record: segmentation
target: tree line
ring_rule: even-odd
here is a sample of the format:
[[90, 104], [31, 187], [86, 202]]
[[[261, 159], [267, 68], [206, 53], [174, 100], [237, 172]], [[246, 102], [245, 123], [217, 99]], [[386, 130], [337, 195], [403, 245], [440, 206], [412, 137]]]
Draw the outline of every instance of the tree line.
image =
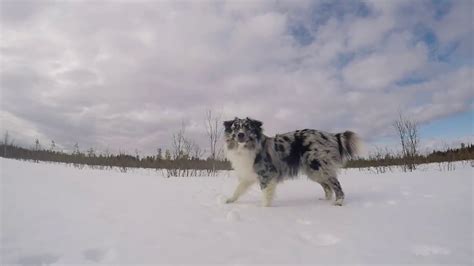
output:
[[126, 171], [130, 168], [150, 168], [162, 171], [164, 175], [168, 177], [175, 176], [216, 176], [218, 171], [231, 169], [230, 163], [224, 158], [221, 140], [223, 131], [221, 124], [222, 115], [213, 113], [210, 109], [206, 113], [204, 124], [209, 142], [209, 155], [206, 159], [204, 156], [205, 152], [197, 143], [186, 135], [186, 128], [184, 122], [178, 131], [172, 134], [172, 141], [170, 147], [163, 152], [161, 148], [157, 149], [156, 155], [140, 156], [137, 150], [133, 156], [122, 152], [118, 154], [112, 154], [108, 152], [99, 153], [92, 148], [85, 151], [81, 151], [77, 142], [73, 147], [73, 151], [69, 153], [58, 150], [56, 144], [53, 139], [50, 145], [46, 148], [36, 139], [33, 146], [29, 149], [15, 145], [12, 138], [7, 131], [4, 135], [3, 140], [0, 144], [0, 157], [24, 160], [30, 160], [36, 162], [43, 161], [64, 163], [71, 164], [76, 167], [81, 168], [85, 166], [101, 169], [117, 167], [122, 171]]
[[[71, 164], [80, 168], [87, 166], [100, 169], [116, 167], [124, 171], [130, 168], [148, 168], [160, 170], [168, 177], [175, 176], [216, 176], [220, 170], [232, 170], [230, 162], [226, 160], [223, 154], [221, 139], [223, 134], [221, 114], [215, 115], [210, 109], [205, 116], [205, 127], [209, 142], [209, 156], [204, 159], [204, 151], [191, 139], [187, 137], [184, 123], [178, 131], [173, 134], [170, 148], [163, 153], [162, 149], [157, 149], [156, 155], [140, 156], [138, 152], [133, 155], [124, 153], [112, 154], [108, 152], [98, 153], [92, 148], [85, 151], [80, 151], [78, 142], [74, 145], [73, 151], [69, 153], [58, 150], [53, 140], [47, 149], [41, 145], [37, 138], [32, 148], [26, 148], [15, 145], [7, 130], [0, 145], [0, 157], [9, 158], [38, 162], [43, 161]], [[394, 167], [399, 167], [404, 171], [414, 171], [419, 164], [438, 163], [441, 170], [455, 170], [452, 162], [474, 160], [474, 146], [470, 144], [463, 144], [458, 148], [448, 148], [443, 151], [434, 150], [430, 153], [425, 155], [420, 154], [419, 147], [418, 123], [412, 120], [406, 119], [401, 115], [393, 124], [401, 143], [401, 152], [397, 154], [386, 150], [385, 151], [378, 149], [367, 158], [354, 158], [346, 163], [345, 168], [365, 168], [374, 169], [379, 174], [390, 170]]]
[[[210, 157], [204, 159], [197, 157], [198, 153], [193, 155], [186, 140], [177, 137], [175, 145], [184, 147], [178, 149], [176, 154], [167, 149], [163, 155], [159, 148], [157, 154], [148, 156], [132, 155], [124, 153], [115, 154], [105, 153], [96, 153], [92, 148], [84, 152], [79, 150], [78, 144], [74, 145], [74, 151], [70, 153], [54, 150], [54, 142], [52, 142], [51, 147], [46, 149], [41, 146], [38, 140], [35, 141], [35, 146], [29, 149], [22, 147], [3, 141], [0, 145], [0, 157], [24, 160], [37, 162], [44, 161], [70, 164], [80, 168], [86, 166], [94, 168], [103, 169], [116, 167], [126, 172], [128, 168], [145, 168], [163, 170], [166, 176], [193, 176], [216, 175], [217, 171], [232, 169], [230, 162], [224, 159], [214, 159]], [[434, 150], [430, 153], [425, 155], [418, 154], [410, 156], [409, 161], [415, 165], [430, 163], [445, 163], [444, 167], [448, 170], [451, 166], [448, 164], [457, 161], [465, 161], [474, 159], [474, 145], [470, 144], [461, 144], [461, 147], [455, 148], [449, 148], [443, 151]], [[356, 158], [348, 161], [345, 168], [374, 168], [378, 172], [384, 172], [394, 167], [401, 167], [405, 170], [407, 159], [406, 154], [395, 154], [391, 152], [378, 150], [367, 158]]]
[[164, 170], [168, 176], [186, 176], [211, 175], [211, 170], [227, 170], [231, 169], [229, 161], [208, 158], [204, 159], [192, 156], [182, 153], [177, 157], [173, 158], [170, 151], [166, 150], [165, 155], [161, 156], [159, 151], [156, 155], [147, 156], [133, 155], [122, 153], [117, 154], [103, 153], [96, 154], [92, 148], [84, 152], [80, 151], [76, 143], [73, 153], [70, 153], [42, 148], [38, 145], [31, 149], [17, 146], [12, 143], [8, 143], [2, 142], [0, 145], [1, 157], [39, 162], [42, 161], [71, 164], [77, 167], [89, 166], [93, 168], [103, 169], [117, 167], [124, 171], [130, 168], [148, 168]]
[[[422, 164], [433, 163], [441, 163], [446, 164], [447, 168], [450, 168], [448, 164], [457, 161], [463, 161], [474, 160], [474, 145], [470, 144], [461, 144], [461, 146], [457, 148], [449, 148], [443, 151], [434, 150], [428, 154], [424, 155], [419, 154], [409, 155], [409, 157], [405, 154], [395, 154], [389, 151], [385, 151], [379, 150], [372, 154], [367, 158], [359, 158], [348, 161], [346, 168], [375, 168], [377, 172], [384, 172], [392, 167], [400, 167], [406, 171], [412, 171], [414, 167]], [[409, 161], [409, 165], [407, 168], [407, 161]]]

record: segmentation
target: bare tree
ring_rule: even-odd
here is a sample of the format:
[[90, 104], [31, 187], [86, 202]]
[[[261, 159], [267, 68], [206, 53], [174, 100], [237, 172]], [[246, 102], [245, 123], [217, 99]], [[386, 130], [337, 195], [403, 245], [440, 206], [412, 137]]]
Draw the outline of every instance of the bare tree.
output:
[[96, 156], [95, 153], [94, 149], [91, 147], [91, 148], [87, 150], [87, 156], [91, 158], [91, 157], [95, 157]]
[[139, 162], [140, 158], [140, 151], [137, 149], [135, 149], [135, 157]]
[[171, 151], [168, 149], [166, 149], [165, 152], [165, 160], [169, 160], [168, 161], [172, 159]]
[[185, 126], [183, 122], [179, 131], [175, 133], [173, 133], [172, 140], [172, 149], [171, 151], [172, 159], [175, 160], [183, 159], [185, 156], [184, 152], [186, 139], [185, 138]]
[[163, 158], [162, 153], [162, 149], [160, 148], [158, 148], [157, 151], [156, 159], [158, 160], [162, 160]]
[[212, 171], [208, 174], [217, 175], [216, 166], [216, 160], [218, 160], [222, 154], [222, 148], [220, 142], [223, 132], [223, 128], [221, 125], [222, 115], [221, 113], [217, 114], [213, 114], [212, 110], [206, 110], [206, 118], [205, 122], [207, 135], [209, 139], [209, 143], [210, 155], [209, 159], [212, 161]]
[[418, 156], [419, 150], [419, 137], [418, 124], [416, 121], [407, 119], [400, 114], [398, 119], [393, 124], [398, 134], [402, 148], [402, 155], [404, 162], [404, 171], [412, 171], [416, 169], [416, 156]]
[[52, 140], [51, 143], [50, 147], [50, 151], [54, 152], [56, 148], [56, 145], [54, 140]]
[[[185, 126], [183, 122], [181, 128], [178, 132], [173, 134], [172, 139], [171, 151], [170, 153], [172, 161], [172, 167], [166, 171], [168, 172], [167, 176], [195, 176], [200, 175], [201, 171], [197, 171], [196, 169], [191, 169], [192, 167], [191, 161], [194, 159], [199, 159], [202, 155], [202, 151], [198, 145], [194, 141], [190, 139], [185, 136]], [[166, 152], [168, 153], [168, 149]]]
[[184, 154], [186, 155], [187, 159], [199, 159], [203, 156], [203, 152], [199, 145], [191, 139], [185, 138], [184, 141]]
[[8, 130], [7, 130], [4, 135], [3, 145], [4, 143], [4, 145], [8, 145], [8, 144], [10, 137]]
[[180, 130], [172, 135], [172, 140], [170, 156], [173, 161], [174, 167], [167, 169], [167, 175], [168, 177], [173, 176], [182, 176], [183, 174], [181, 173], [182, 165], [182, 159], [184, 159], [184, 150], [183, 152], [185, 139], [184, 137], [185, 131], [185, 127], [183, 122]]
[[75, 155], [80, 155], [80, 153], [79, 144], [76, 142], [73, 147], [73, 149], [74, 149], [72, 154]]
[[191, 155], [192, 155], [193, 158], [198, 159], [202, 158], [204, 154], [204, 152], [200, 147], [200, 146], [195, 143], [194, 143]]
[[9, 145], [9, 133], [7, 130], [4, 135], [3, 145], [4, 147], [4, 157], [8, 157], [6, 156], [7, 154], [7, 145]]
[[41, 150], [42, 149], [39, 139], [35, 139], [35, 148], [33, 148], [37, 151]]

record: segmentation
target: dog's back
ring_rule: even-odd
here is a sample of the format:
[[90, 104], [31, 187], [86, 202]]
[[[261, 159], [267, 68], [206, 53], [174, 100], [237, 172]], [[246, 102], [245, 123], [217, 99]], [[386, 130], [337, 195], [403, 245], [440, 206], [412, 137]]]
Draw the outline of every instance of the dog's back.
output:
[[322, 131], [307, 129], [276, 135], [274, 139], [274, 148], [282, 160], [286, 162], [291, 166], [294, 167], [298, 166], [302, 160], [311, 155], [338, 164], [342, 165], [349, 159], [357, 155], [359, 148], [359, 141], [357, 135], [350, 131], [334, 134]]
[[262, 149], [257, 153], [254, 166], [255, 171], [260, 178], [262, 188], [267, 187], [273, 180], [280, 181], [288, 177], [297, 176], [301, 171], [305, 174], [312, 180], [320, 183], [325, 191], [327, 200], [332, 197], [332, 192], [336, 193], [336, 205], [341, 205], [344, 198], [344, 194], [337, 178], [337, 172], [344, 164], [348, 159], [357, 155], [360, 146], [358, 137], [355, 133], [348, 131], [341, 133], [334, 134], [315, 130], [306, 129], [277, 135], [273, 138], [265, 138], [263, 141]]

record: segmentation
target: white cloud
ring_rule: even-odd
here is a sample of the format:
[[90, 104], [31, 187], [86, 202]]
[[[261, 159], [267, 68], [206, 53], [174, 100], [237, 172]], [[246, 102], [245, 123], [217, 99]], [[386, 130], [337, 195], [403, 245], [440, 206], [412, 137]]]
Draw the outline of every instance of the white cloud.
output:
[[401, 34], [390, 37], [385, 44], [387, 46], [378, 51], [356, 60], [348, 65], [343, 71], [343, 75], [348, 84], [356, 88], [364, 90], [385, 89], [397, 81], [405, 77], [409, 74], [425, 66], [427, 62], [427, 49], [423, 44], [419, 43], [413, 46], [408, 44], [409, 41], [405, 34]]
[[474, 97], [472, 78], [474, 74], [474, 69], [471, 67], [464, 67], [452, 72], [443, 74], [427, 82], [408, 87], [409, 90], [425, 95], [424, 97], [428, 98], [426, 103], [413, 107], [412, 115], [420, 122], [428, 122], [434, 119], [447, 116], [459, 112], [472, 109], [470, 103]]
[[32, 147], [35, 139], [46, 139], [47, 137], [40, 132], [38, 132], [35, 128], [31, 127], [31, 124], [24, 120], [15, 116], [8, 112], [0, 111], [0, 124], [6, 131], [2, 133], [2, 140], [4, 136], [8, 131], [9, 139], [16, 145], [20, 145], [26, 147]]
[[[226, 118], [237, 116], [250, 116], [264, 121], [268, 134], [309, 127], [332, 131], [349, 128], [357, 131], [370, 140], [390, 134], [392, 120], [401, 108], [425, 121], [468, 109], [473, 96], [468, 89], [473, 66], [454, 66], [430, 59], [428, 45], [415, 38], [413, 29], [419, 22], [435, 25], [440, 42], [466, 42], [467, 31], [457, 28], [467, 19], [455, 3], [450, 13], [436, 23], [418, 4], [413, 7], [415, 15], [399, 13], [400, 8], [411, 3], [394, 1], [375, 1], [366, 3], [368, 14], [361, 16], [349, 8], [331, 2], [295, 1], [227, 1], [191, 2], [146, 2], [61, 2], [42, 4], [38, 2], [2, 3], [1, 32], [0, 36], [1, 88], [3, 120], [0, 130], [8, 129], [27, 142], [35, 135], [68, 146], [77, 141], [81, 146], [154, 152], [157, 147], [168, 145], [172, 134], [184, 121], [195, 138], [204, 146], [204, 127], [200, 126], [207, 108], [222, 110]], [[306, 44], [290, 29], [297, 24], [303, 27], [311, 38]], [[398, 83], [417, 74], [422, 75], [424, 81], [416, 85]], [[316, 20], [314, 16], [324, 16], [323, 20]], [[448, 92], [443, 92], [446, 86], [453, 88]], [[449, 29], [460, 33], [449, 33]]]
[[[386, 34], [396, 26], [393, 8], [393, 2], [389, 1], [373, 1], [371, 4], [376, 6], [374, 7], [376, 15], [358, 19], [349, 23], [349, 27], [347, 35], [350, 49], [353, 50], [357, 50], [363, 48], [377, 46], [383, 39], [385, 34]], [[378, 6], [381, 4], [385, 5], [390, 4], [387, 6]]]
[[435, 25], [435, 30], [440, 41], [444, 43], [452, 42], [457, 41], [462, 38], [472, 38], [472, 30], [474, 11], [474, 6], [472, 1], [466, 0], [461, 0], [454, 4], [453, 4], [451, 9], [449, 13], [438, 21]]

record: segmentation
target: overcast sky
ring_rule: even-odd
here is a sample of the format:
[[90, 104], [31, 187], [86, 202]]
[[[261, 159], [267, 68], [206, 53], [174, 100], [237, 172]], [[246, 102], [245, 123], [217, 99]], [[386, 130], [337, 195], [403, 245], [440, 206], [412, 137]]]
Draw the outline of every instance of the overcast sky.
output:
[[65, 149], [70, 149], [76, 141], [84, 150], [90, 147], [119, 151], [150, 153], [169, 144], [173, 133], [185, 122], [188, 135], [205, 147], [204, 117], [206, 109], [222, 112], [225, 119], [249, 116], [263, 121], [266, 134], [270, 135], [300, 128], [313, 128], [336, 132], [348, 129], [358, 132], [369, 144], [393, 140], [393, 121], [400, 112], [420, 122], [427, 137], [433, 140], [472, 137], [473, 83], [473, 6], [472, 1], [255, 1], [58, 1], [2, 1], [0, 46], [1, 64], [1, 132], [8, 130], [18, 144], [32, 145], [36, 137], [46, 146], [53, 140]]

